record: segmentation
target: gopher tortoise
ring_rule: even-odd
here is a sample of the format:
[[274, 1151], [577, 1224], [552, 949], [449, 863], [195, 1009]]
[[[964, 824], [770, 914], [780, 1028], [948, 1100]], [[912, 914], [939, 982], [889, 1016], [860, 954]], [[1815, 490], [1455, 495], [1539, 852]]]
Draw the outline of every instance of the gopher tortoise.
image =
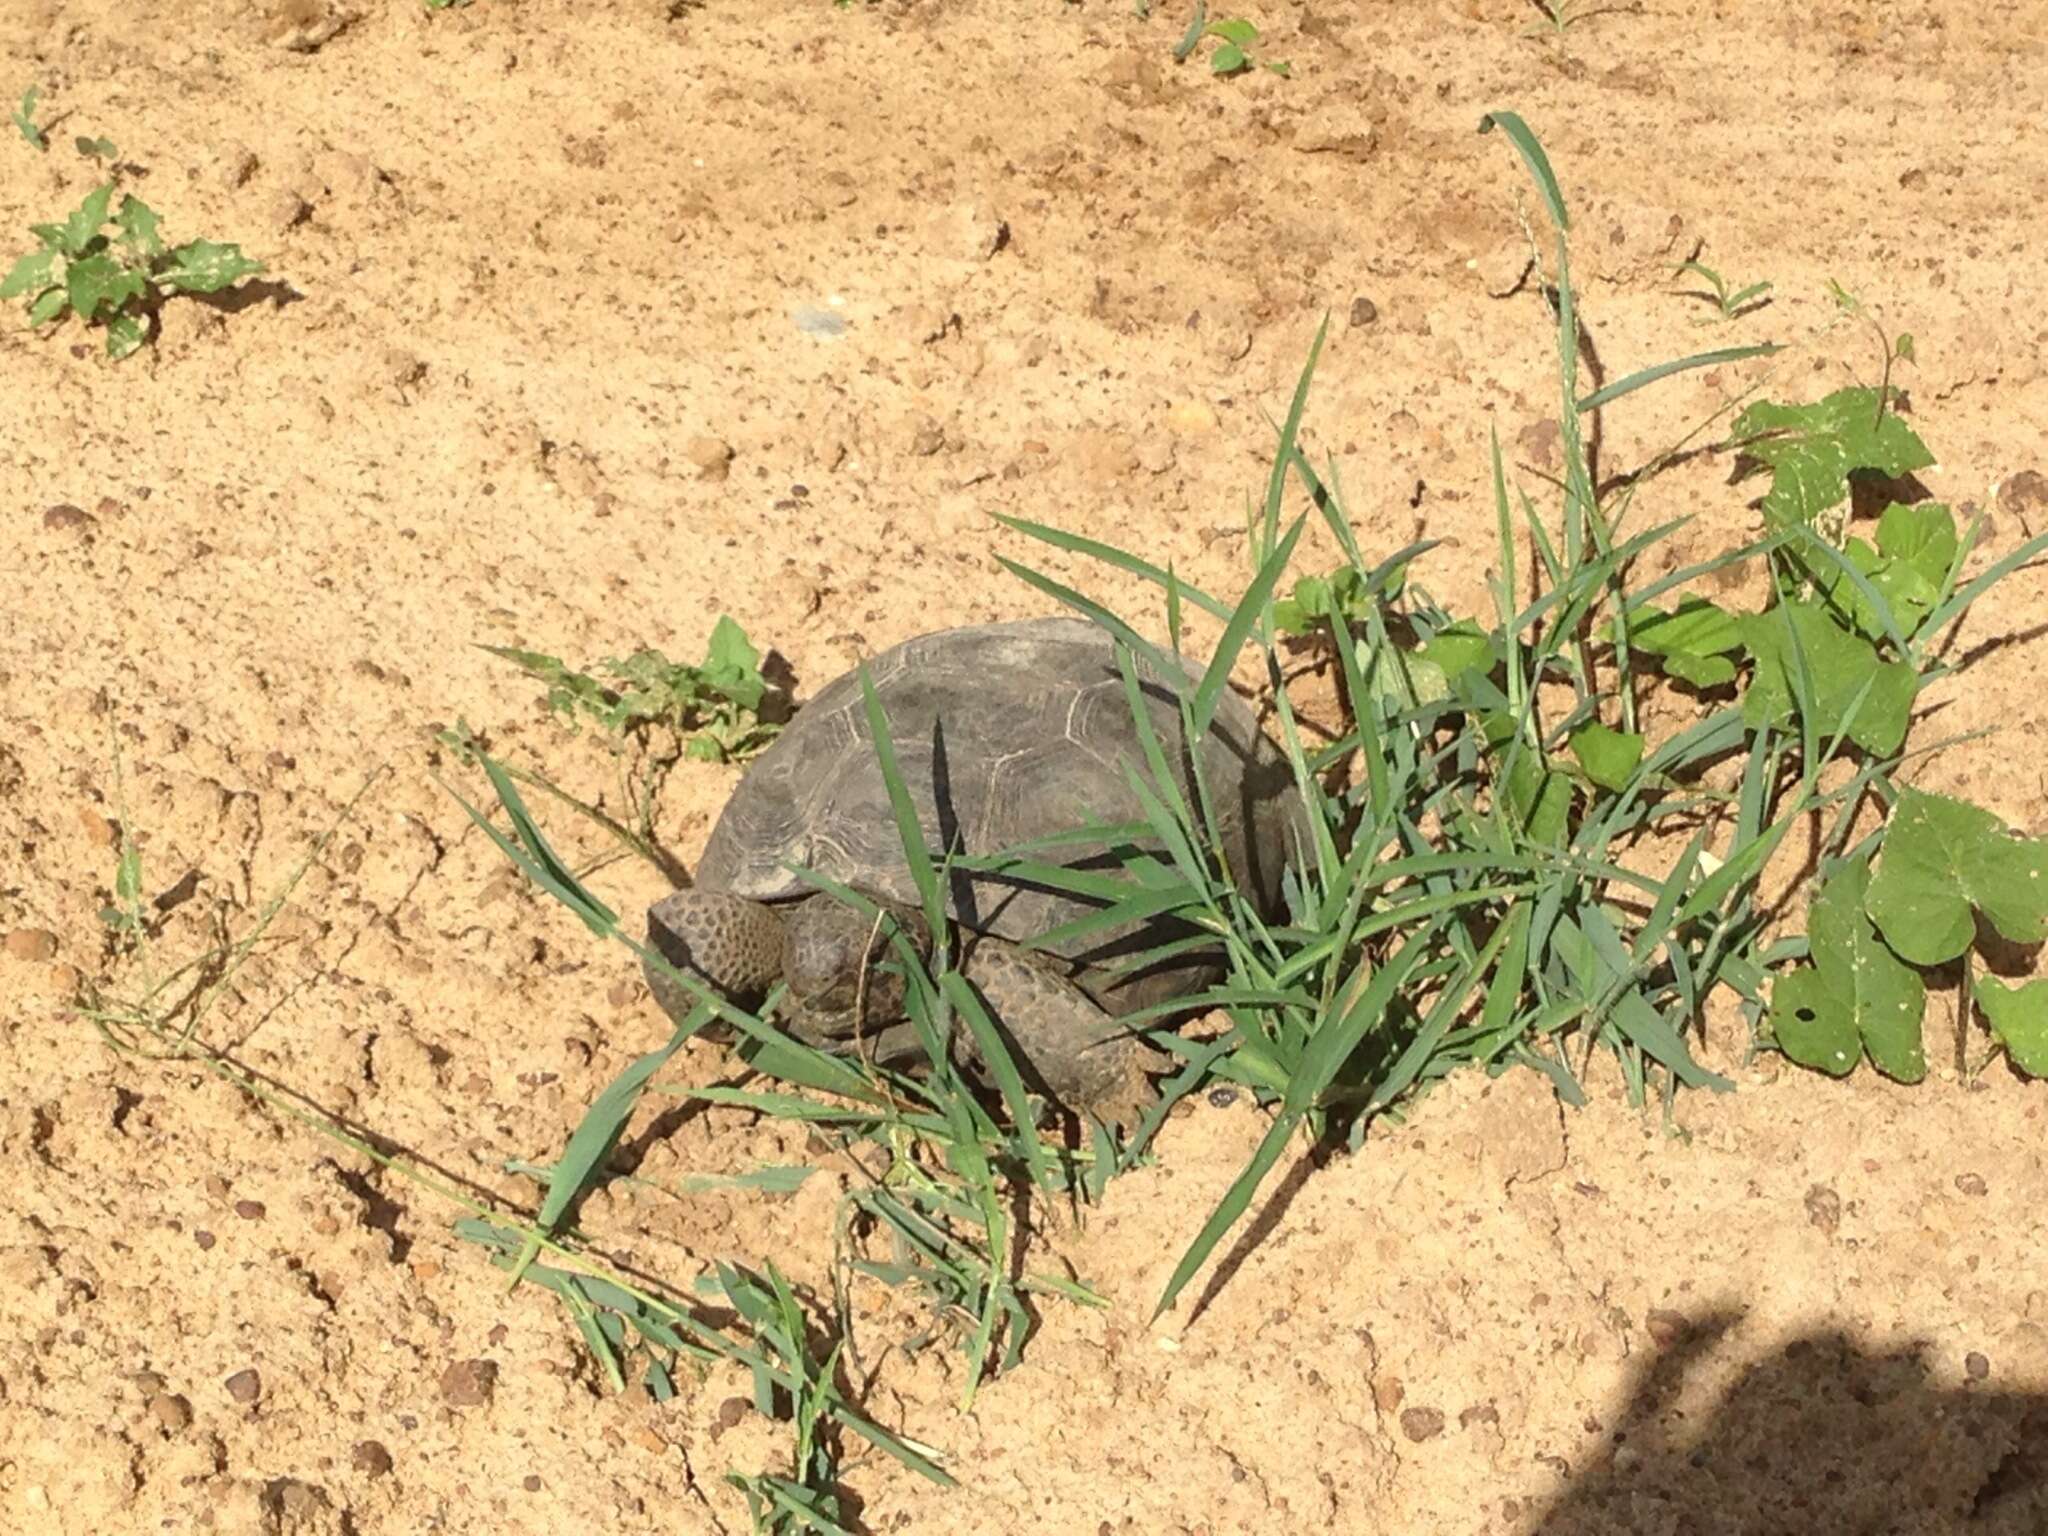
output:
[[[875, 968], [889, 953], [872, 920], [793, 872], [801, 866], [855, 890], [896, 916], [919, 944], [930, 940], [873, 744], [857, 669], [828, 684], [748, 768], [713, 829], [690, 888], [674, 892], [648, 909], [649, 946], [741, 1007], [755, 1006], [778, 980], [789, 985], [785, 1027], [800, 1040], [834, 1051], [856, 1049], [888, 1066], [923, 1060], [898, 975]], [[1111, 637], [1085, 619], [1045, 618], [970, 626], [918, 636], [878, 656], [867, 666], [928, 848], [981, 857], [1078, 828], [1142, 822], [1145, 813], [1125, 770], [1146, 763]], [[1223, 974], [1221, 950], [1209, 947], [1131, 962], [1197, 930], [1178, 919], [1138, 919], [1039, 949], [1025, 944], [1099, 907], [1013, 877], [953, 871], [944, 896], [961, 947], [955, 965], [979, 993], [1028, 1086], [1074, 1109], [1127, 1123], [1149, 1092], [1144, 1069], [1157, 1058], [1119, 1018], [1197, 992]], [[1228, 865], [1240, 887], [1266, 914], [1281, 909], [1283, 870], [1298, 844], [1303, 806], [1288, 765], [1244, 701], [1225, 689], [1201, 748], [1202, 768]], [[1140, 666], [1141, 692], [1154, 732], [1192, 805], [1181, 719], [1174, 693]], [[695, 1005], [691, 993], [650, 963], [646, 979], [665, 1012], [679, 1020]], [[1105, 843], [1046, 852], [1070, 867], [1116, 869]], [[953, 1042], [961, 1066], [987, 1080], [970, 1038]]]

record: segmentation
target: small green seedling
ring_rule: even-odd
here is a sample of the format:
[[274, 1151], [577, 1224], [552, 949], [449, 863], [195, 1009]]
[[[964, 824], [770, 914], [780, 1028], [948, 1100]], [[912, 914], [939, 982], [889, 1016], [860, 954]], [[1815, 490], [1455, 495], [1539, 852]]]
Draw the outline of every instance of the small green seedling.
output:
[[34, 148], [46, 152], [48, 148], [47, 136], [34, 120], [34, 112], [40, 93], [40, 87], [30, 87], [23, 95], [18, 106], [12, 116], [12, 120], [24, 139]]
[[606, 684], [586, 672], [572, 670], [556, 657], [511, 647], [483, 646], [485, 651], [511, 662], [547, 686], [547, 706], [573, 729], [588, 721], [614, 739], [663, 727], [680, 739], [684, 757], [699, 761], [732, 761], [752, 755], [772, 740], [779, 727], [760, 718], [770, 688], [760, 670], [761, 655], [731, 617], [722, 616], [712, 631], [704, 662], [694, 666], [670, 661], [659, 650], [643, 649], [625, 658], [605, 658], [594, 665], [614, 681]]
[[1273, 605], [1274, 626], [1284, 634], [1306, 636], [1328, 628], [1330, 614], [1334, 612], [1352, 626], [1362, 624], [1375, 609], [1374, 595], [1367, 591], [1364, 576], [1352, 566], [1337, 567], [1328, 577], [1304, 577], [1295, 583], [1292, 597], [1276, 599]]
[[1774, 285], [1768, 280], [1755, 282], [1736, 288], [1714, 270], [1695, 258], [1684, 262], [1674, 269], [1674, 275], [1692, 273], [1707, 283], [1711, 292], [1689, 291], [1685, 296], [1712, 303], [1718, 314], [1698, 323], [1711, 323], [1714, 317], [1722, 321], [1732, 321], [1763, 307]]
[[1219, 45], [1210, 56], [1211, 71], [1218, 76], [1232, 76], [1258, 67], [1285, 77], [1291, 74], [1291, 66], [1285, 61], [1256, 60], [1252, 51], [1260, 36], [1257, 27], [1247, 19], [1239, 18], [1210, 22], [1207, 18], [1206, 0], [1198, 0], [1193, 16], [1173, 54], [1176, 64], [1192, 56], [1205, 37], [1217, 37]]
[[1562, 38], [1577, 25], [1600, 15], [1627, 10], [1628, 5], [1602, 4], [1599, 0], [1531, 0], [1542, 19], [1524, 28], [1522, 36], [1538, 36], [1547, 35]]
[[1213, 74], [1229, 77], [1258, 67], [1285, 77], [1291, 74], [1291, 65], [1287, 62], [1255, 59], [1252, 51], [1259, 38], [1258, 28], [1248, 20], [1237, 18], [1209, 24], [1204, 30], [1205, 34], [1220, 39], [1219, 45], [1209, 57]]
[[101, 137], [96, 138], [80, 136], [74, 139], [74, 146], [78, 153], [88, 158], [101, 161], [111, 168], [118, 160], [118, 150], [111, 140]]
[[[263, 270], [262, 264], [245, 257], [237, 245], [198, 240], [171, 249], [161, 239], [158, 216], [135, 196], [123, 195], [119, 209], [110, 215], [116, 184], [110, 181], [92, 191], [64, 223], [32, 226], [40, 248], [20, 258], [0, 283], [0, 299], [25, 298], [31, 328], [59, 320], [67, 310], [86, 323], [106, 326], [108, 354], [117, 360], [136, 351], [146, 338], [144, 315], [160, 304], [165, 292], [215, 293]], [[111, 221], [115, 231], [111, 237], [103, 231]]]

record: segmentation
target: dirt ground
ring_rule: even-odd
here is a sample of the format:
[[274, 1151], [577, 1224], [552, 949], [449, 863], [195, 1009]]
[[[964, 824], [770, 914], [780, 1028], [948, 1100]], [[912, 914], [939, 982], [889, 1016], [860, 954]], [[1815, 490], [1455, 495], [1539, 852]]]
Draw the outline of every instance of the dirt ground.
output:
[[[242, 930], [373, 768], [387, 766], [207, 1027], [248, 1066], [468, 1186], [532, 1200], [507, 1161], [550, 1157], [600, 1086], [666, 1033], [630, 958], [514, 879], [432, 775], [431, 729], [465, 718], [503, 751], [617, 807], [603, 752], [548, 722], [532, 685], [471, 642], [517, 643], [584, 662], [647, 645], [694, 658], [721, 612], [788, 659], [802, 692], [920, 629], [1049, 609], [995, 559], [1026, 557], [1161, 630], [1154, 594], [1006, 533], [999, 511], [1134, 545], [1212, 589], [1243, 581], [1242, 515], [1322, 313], [1334, 316], [1306, 437], [1334, 455], [1369, 548], [1446, 537], [1422, 573], [1447, 603], [1477, 608], [1492, 555], [1486, 440], [1496, 430], [1533, 495], [1556, 458], [1551, 326], [1524, 266], [1527, 178], [1482, 112], [1512, 107], [1543, 136], [1570, 202], [1586, 315], [1608, 376], [1708, 346], [1815, 335], [1835, 277], [1919, 342], [1906, 382], [1938, 494], [1994, 512], [1994, 554], [2048, 525], [2048, 334], [2038, 111], [2025, 86], [2048, 76], [2048, 7], [1660, 1], [1532, 40], [1525, 5], [1256, 2], [1264, 55], [1293, 67], [1224, 81], [1170, 58], [1185, 12], [1137, 21], [1128, 1], [492, 0], [432, 14], [414, 0], [12, 0], [0, 10], [0, 91], [41, 83], [52, 150], [0, 143], [0, 228], [18, 248], [94, 183], [74, 136], [108, 136], [172, 238], [234, 239], [270, 266], [251, 303], [170, 302], [153, 346], [115, 367], [81, 330], [0, 329], [0, 1160], [0, 1527], [51, 1532], [740, 1532], [748, 1518], [722, 1473], [774, 1467], [786, 1432], [726, 1406], [746, 1383], [717, 1372], [668, 1403], [606, 1393], [555, 1300], [502, 1279], [449, 1229], [458, 1211], [203, 1077], [110, 1056], [71, 1003], [107, 967], [119, 754], [166, 956], [197, 952], [217, 911]], [[945, 1494], [879, 1457], [853, 1457], [845, 1489], [872, 1532], [2016, 1533], [2048, 1530], [2048, 1089], [1998, 1066], [1967, 1085], [1952, 1068], [1953, 977], [1934, 996], [1934, 1079], [1916, 1091], [1744, 1061], [1741, 1028], [1721, 1020], [1709, 1053], [1741, 1086], [1643, 1117], [1605, 1077], [1591, 1107], [1564, 1113], [1531, 1074], [1456, 1082], [1350, 1157], [1282, 1172], [1255, 1234], [1158, 1325], [1145, 1320], [1174, 1261], [1263, 1129], [1252, 1107], [1195, 1105], [1087, 1224], [1041, 1249], [1113, 1303], [1049, 1309], [1023, 1363], [960, 1415], [961, 1352], [899, 1349], [930, 1320], [882, 1289], [858, 1295], [867, 1410], [941, 1452], [962, 1486]], [[2003, 729], [1914, 773], [2045, 833], [2042, 576], [2013, 579], [1969, 621], [1970, 673], [1940, 693], [1939, 730]], [[774, 1259], [817, 1296], [840, 1185], [822, 1174], [785, 1199], [616, 1185], [582, 1213], [604, 1250], [684, 1291], [716, 1259]], [[628, 1146], [654, 1184], [801, 1156], [787, 1129], [649, 1106]], [[1605, 464], [1634, 464], [1700, 423], [1758, 362], [1674, 380], [1607, 413]], [[1744, 538], [1755, 519], [1719, 454], [1655, 480], [1644, 516], [1699, 515], [1673, 562]], [[1772, 305], [1732, 326], [1704, 325], [1669, 275], [1702, 239], [1710, 265], [1777, 284]], [[1851, 327], [1774, 361], [1785, 398], [1876, 379], [1873, 339]], [[689, 864], [737, 774], [688, 763], [669, 781], [659, 831]], [[662, 883], [621, 863], [599, 885], [627, 913]], [[701, 1044], [675, 1075], [711, 1082], [731, 1061]]]

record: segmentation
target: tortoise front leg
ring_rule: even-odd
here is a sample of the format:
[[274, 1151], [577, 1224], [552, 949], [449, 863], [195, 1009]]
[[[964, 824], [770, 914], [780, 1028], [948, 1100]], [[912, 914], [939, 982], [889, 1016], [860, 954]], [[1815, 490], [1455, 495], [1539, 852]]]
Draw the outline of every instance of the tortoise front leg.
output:
[[[1163, 1065], [1159, 1053], [1093, 1001], [1087, 994], [1028, 951], [999, 939], [983, 937], [975, 943], [961, 972], [976, 989], [1009, 1046], [1027, 1086], [1041, 1089], [1070, 1108], [1090, 1113], [1106, 1122], [1134, 1129], [1146, 1105], [1156, 1098], [1146, 1073]], [[960, 1039], [978, 1063], [979, 1055], [963, 1028]]]
[[[682, 889], [649, 907], [647, 918], [648, 945], [677, 969], [693, 972], [732, 1003], [745, 1008], [758, 1004], [781, 974], [783, 946], [783, 923], [771, 907], [730, 893]], [[679, 1023], [696, 1007], [697, 998], [655, 965], [643, 961], [643, 973], [655, 999], [669, 1017]]]

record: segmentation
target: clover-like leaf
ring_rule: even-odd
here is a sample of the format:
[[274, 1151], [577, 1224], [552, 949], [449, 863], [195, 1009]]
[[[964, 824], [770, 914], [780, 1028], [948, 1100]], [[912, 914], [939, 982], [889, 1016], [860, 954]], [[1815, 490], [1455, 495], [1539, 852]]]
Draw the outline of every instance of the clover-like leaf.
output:
[[1502, 785], [1508, 806], [1525, 836], [1534, 843], [1554, 847], [1562, 846], [1568, 829], [1572, 790], [1570, 777], [1549, 767], [1534, 749], [1525, 749], [1517, 755]]
[[2048, 841], [2015, 836], [1989, 811], [1951, 797], [1908, 789], [1903, 790], [1884, 835], [1880, 860], [1868, 894], [1867, 909], [1893, 950], [1916, 965], [1931, 966], [1954, 960], [1969, 948], [1974, 936], [1973, 910], [1981, 912], [1997, 932], [2014, 943], [2036, 943], [2048, 937]]
[[117, 313], [108, 320], [106, 348], [108, 355], [116, 360], [127, 357], [143, 345], [146, 333], [141, 317], [128, 313]]
[[1702, 656], [1689, 653], [1679, 653], [1663, 658], [1663, 665], [1667, 672], [1697, 689], [1703, 690], [1724, 685], [1734, 680], [1737, 674], [1737, 667], [1733, 660], [1725, 656]]
[[1807, 523], [1847, 497], [1849, 476], [1862, 469], [1895, 478], [1935, 462], [1922, 441], [1894, 411], [1882, 409], [1878, 390], [1863, 386], [1838, 390], [1811, 405], [1793, 406], [1767, 401], [1754, 402], [1737, 417], [1732, 431], [1743, 443], [1743, 453], [1772, 470], [1772, 484], [1762, 501], [1767, 525], [1774, 528]]
[[1932, 502], [1916, 505], [1891, 503], [1880, 516], [1876, 548], [1886, 559], [1910, 565], [1936, 590], [1943, 584], [1958, 551], [1958, 536], [1954, 515], [1947, 505]]
[[[1903, 662], [1881, 662], [1871, 643], [1839, 626], [1819, 604], [1794, 602], [1736, 620], [1758, 665], [1743, 702], [1743, 719], [1754, 728], [1789, 719], [1801, 694], [1799, 660], [1812, 690], [1816, 730], [1829, 738], [1847, 728], [1848, 738], [1868, 751], [1885, 756], [1897, 750], [1904, 740], [1920, 679], [1914, 668]], [[1793, 657], [1787, 622], [1799, 641], [1799, 659]], [[1870, 691], [1856, 702], [1867, 681]]]
[[700, 671], [705, 684], [744, 709], [757, 711], [764, 698], [767, 685], [759, 669], [760, 653], [748, 639], [740, 626], [729, 615], [721, 615], [709, 637], [706, 659]]
[[118, 312], [125, 303], [142, 295], [145, 286], [142, 277], [103, 251], [68, 263], [65, 272], [65, 288], [70, 306], [81, 319], [91, 321], [103, 310]]
[[199, 240], [178, 247], [169, 252], [164, 264], [155, 273], [156, 281], [166, 287], [189, 293], [213, 293], [263, 271], [262, 263], [245, 257], [237, 245]]
[[42, 249], [25, 255], [17, 260], [4, 279], [0, 281], [0, 300], [15, 298], [30, 294], [39, 294], [53, 284], [59, 252], [48, 249]]
[[1483, 630], [1472, 620], [1457, 621], [1441, 630], [1420, 648], [1419, 654], [1440, 669], [1447, 680], [1454, 680], [1465, 672], [1476, 669], [1489, 674], [1499, 655], [1493, 636]]
[[1602, 788], [1618, 793], [1627, 785], [1643, 755], [1646, 739], [1640, 734], [1619, 732], [1597, 721], [1590, 721], [1573, 732], [1569, 740], [1569, 748], [1588, 778]]
[[2036, 979], [2012, 987], [1988, 975], [1978, 980], [1972, 992], [1977, 1006], [1983, 1012], [1995, 1037], [2004, 1045], [2011, 1060], [2030, 1077], [2048, 1078], [2048, 978]]
[[42, 325], [58, 317], [68, 305], [67, 290], [61, 286], [53, 286], [33, 302], [28, 313], [28, 322], [31, 328]]
[[1866, 1052], [1882, 1072], [1904, 1083], [1921, 1082], [1927, 1069], [1922, 1032], [1926, 993], [1921, 976], [1882, 942], [1864, 909], [1870, 878], [1868, 862], [1860, 859], [1828, 880], [1807, 914], [1812, 964], [1786, 974], [1774, 984], [1771, 1003], [1772, 1030], [1785, 1054], [1799, 1064], [1841, 1076], [1851, 1071]]
[[[1630, 623], [1629, 638], [1632, 648], [1660, 659], [1665, 670], [1700, 689], [1729, 683], [1737, 675], [1733, 655], [1742, 648], [1742, 635], [1735, 617], [1706, 599], [1689, 595], [1668, 613], [1651, 608], [1637, 614]], [[1612, 639], [1616, 631], [1610, 623], [1608, 633]]]
[[61, 226], [59, 238], [61, 247], [68, 256], [77, 257], [85, 255], [106, 222], [115, 184], [110, 181], [92, 190]]
[[149, 263], [164, 253], [165, 248], [159, 233], [159, 218], [148, 206], [132, 195], [124, 197], [115, 219], [122, 241], [137, 260]]

